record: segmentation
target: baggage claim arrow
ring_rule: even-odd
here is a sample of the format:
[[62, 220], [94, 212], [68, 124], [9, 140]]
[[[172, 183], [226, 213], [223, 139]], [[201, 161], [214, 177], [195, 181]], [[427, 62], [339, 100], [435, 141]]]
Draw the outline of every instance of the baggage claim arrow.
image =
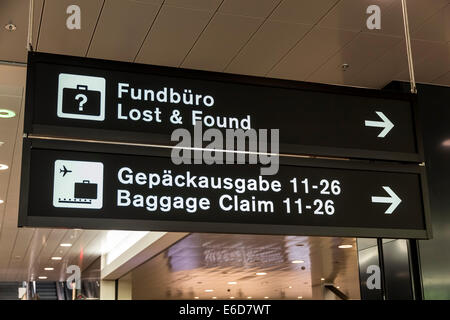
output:
[[385, 128], [379, 133], [378, 137], [380, 138], [384, 138], [391, 130], [394, 126], [394, 124], [381, 112], [376, 110], [376, 114], [383, 120], [381, 121], [373, 121], [365, 120], [365, 126], [368, 127], [376, 127]]
[[388, 193], [390, 197], [380, 197], [372, 196], [371, 201], [374, 203], [389, 203], [391, 204], [387, 210], [386, 209], [385, 214], [392, 214], [393, 212], [398, 206], [402, 201], [393, 191], [390, 187], [384, 186], [383, 185], [383, 189]]

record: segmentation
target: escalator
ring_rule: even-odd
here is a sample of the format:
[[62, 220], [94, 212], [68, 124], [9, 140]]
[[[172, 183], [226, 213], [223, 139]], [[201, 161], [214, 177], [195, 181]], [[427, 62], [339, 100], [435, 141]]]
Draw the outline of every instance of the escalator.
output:
[[58, 300], [58, 296], [57, 291], [56, 282], [36, 282], [36, 293], [38, 297], [39, 300]]

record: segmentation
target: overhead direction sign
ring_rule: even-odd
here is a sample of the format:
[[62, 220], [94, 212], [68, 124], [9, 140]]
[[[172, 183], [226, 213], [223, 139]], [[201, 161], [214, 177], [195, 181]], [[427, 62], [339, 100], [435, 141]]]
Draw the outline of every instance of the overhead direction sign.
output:
[[355, 162], [312, 159], [282, 158], [278, 174], [271, 176], [260, 176], [258, 165], [243, 164], [239, 165], [176, 165], [159, 149], [106, 145], [60, 141], [27, 140], [24, 145], [24, 161], [19, 225], [35, 227], [69, 227], [103, 229], [147, 230], [308, 235], [370, 237], [415, 238], [425, 239], [430, 236], [426, 191], [423, 167], [412, 165], [368, 164]]
[[280, 154], [308, 154], [312, 155], [417, 162], [423, 161], [420, 131], [417, 125], [414, 95], [356, 88], [342, 87], [291, 81], [190, 70], [30, 52], [28, 66], [25, 132], [39, 136], [52, 136], [137, 143], [174, 145], [170, 138], [172, 132], [179, 127], [193, 130], [194, 123], [201, 123], [204, 129], [280, 129]]

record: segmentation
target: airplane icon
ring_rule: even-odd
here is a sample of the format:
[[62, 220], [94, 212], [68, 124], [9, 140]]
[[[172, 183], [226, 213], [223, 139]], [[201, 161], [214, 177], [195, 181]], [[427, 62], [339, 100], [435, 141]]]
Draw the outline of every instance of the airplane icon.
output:
[[71, 173], [72, 171], [67, 169], [66, 166], [63, 165], [63, 169], [60, 169], [60, 173], [63, 173], [63, 178], [67, 173]]

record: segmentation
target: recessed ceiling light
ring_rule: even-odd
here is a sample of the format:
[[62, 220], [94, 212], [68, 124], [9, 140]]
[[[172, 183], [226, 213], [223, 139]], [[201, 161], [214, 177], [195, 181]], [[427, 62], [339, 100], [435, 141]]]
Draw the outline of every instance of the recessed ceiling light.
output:
[[235, 285], [238, 283], [235, 281], [231, 281], [227, 283], [230, 285]]
[[266, 296], [265, 295], [264, 299], [268, 299], [270, 297]]
[[325, 278], [321, 278], [321, 281], [325, 281]]
[[236, 297], [232, 296], [231, 295], [230, 299], [234, 299]]
[[194, 299], [198, 299], [200, 298], [196, 296], [195, 298], [194, 296]]
[[335, 287], [338, 289], [340, 289], [340, 286]]
[[40, 276], [38, 277], [40, 280], [44, 280], [48, 278], [47, 276]]
[[298, 296], [298, 299], [302, 299], [302, 296]]
[[300, 264], [305, 262], [302, 260], [294, 260], [290, 262], [294, 264]]
[[250, 296], [246, 298], [251, 299], [253, 298]]
[[338, 248], [344, 249], [348, 248], [352, 248], [353, 246], [349, 244], [350, 245], [339, 245]]
[[0, 147], [4, 145], [4, 142], [0, 141]]
[[213, 298], [212, 296], [212, 299], [216, 299], [218, 298], [214, 296]]
[[17, 29], [16, 25], [12, 23], [9, 23], [5, 25], [4, 28], [9, 31], [15, 31]]
[[7, 170], [9, 168], [8, 165], [2, 164], [0, 164], [0, 170]]
[[215, 290], [211, 289], [207, 289], [203, 291], [207, 292], [212, 292]]
[[0, 118], [12, 118], [16, 116], [16, 113], [14, 111], [7, 109], [0, 109]]
[[55, 260], [62, 260], [62, 257], [53, 257], [50, 259]]
[[346, 63], [343, 63], [341, 66], [342, 70], [345, 71], [350, 67], [350, 65]]
[[63, 243], [59, 245], [62, 247], [70, 247], [73, 245], [69, 243]]
[[290, 289], [292, 289], [292, 286], [287, 287]]
[[256, 275], [258, 276], [262, 276], [268, 274], [265, 272], [257, 272]]
[[55, 269], [52, 267], [47, 267], [43, 269], [46, 271], [52, 271]]
[[4, 200], [0, 200], [0, 204], [3, 204], [4, 202]]

